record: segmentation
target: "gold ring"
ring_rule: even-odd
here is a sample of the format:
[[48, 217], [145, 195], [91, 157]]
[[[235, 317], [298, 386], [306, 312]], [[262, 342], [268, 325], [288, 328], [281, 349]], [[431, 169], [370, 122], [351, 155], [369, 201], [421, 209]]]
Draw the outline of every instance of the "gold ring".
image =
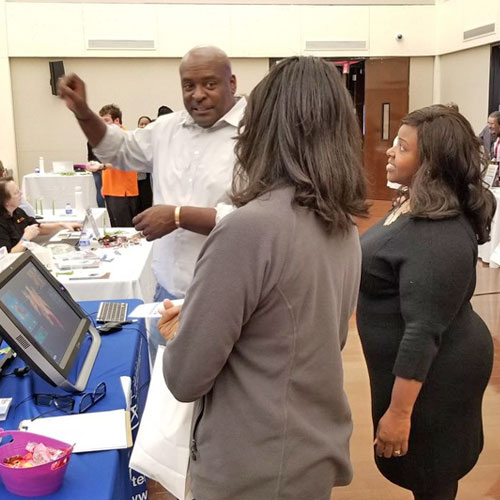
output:
[[396, 450], [393, 452], [395, 456], [399, 456], [401, 455], [401, 451], [400, 450]]

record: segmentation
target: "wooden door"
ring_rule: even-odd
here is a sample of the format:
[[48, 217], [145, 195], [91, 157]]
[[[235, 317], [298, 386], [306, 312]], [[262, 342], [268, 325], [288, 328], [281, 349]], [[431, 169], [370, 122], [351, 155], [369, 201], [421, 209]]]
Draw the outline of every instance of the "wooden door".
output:
[[365, 61], [365, 120], [364, 143], [364, 164], [368, 182], [368, 195], [369, 199], [388, 200], [393, 198], [394, 191], [386, 187], [386, 166], [387, 162], [386, 151], [391, 146], [399, 128], [401, 119], [408, 113], [409, 85], [409, 57], [393, 58], [369, 59]]

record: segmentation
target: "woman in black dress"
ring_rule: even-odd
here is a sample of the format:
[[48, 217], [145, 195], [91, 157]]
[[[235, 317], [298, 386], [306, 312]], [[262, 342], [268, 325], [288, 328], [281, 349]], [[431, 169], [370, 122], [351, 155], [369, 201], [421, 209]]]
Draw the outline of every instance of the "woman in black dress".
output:
[[468, 121], [455, 110], [442, 106], [431, 106], [411, 113], [403, 120], [396, 145], [388, 150], [387, 178], [408, 188], [391, 213], [362, 237], [363, 269], [357, 315], [358, 327], [370, 377], [373, 422], [375, 431], [375, 460], [380, 471], [389, 480], [412, 491], [416, 500], [451, 500], [456, 498], [459, 480], [475, 465], [483, 445], [481, 407], [483, 394], [491, 373], [493, 358], [493, 347], [490, 333], [469, 302], [475, 288], [476, 277], [477, 245], [488, 240], [491, 222], [495, 209], [495, 198], [482, 182], [481, 173], [486, 164], [480, 146]]

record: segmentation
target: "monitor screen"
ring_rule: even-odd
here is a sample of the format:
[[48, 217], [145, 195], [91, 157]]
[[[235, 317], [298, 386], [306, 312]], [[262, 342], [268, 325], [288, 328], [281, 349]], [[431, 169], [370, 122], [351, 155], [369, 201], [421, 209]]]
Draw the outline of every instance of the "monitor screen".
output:
[[87, 332], [91, 330], [91, 325], [85, 314], [63, 286], [51, 275], [34, 255], [27, 251], [3, 271], [0, 275], [0, 333], [15, 351], [40, 375], [52, 384], [70, 389], [75, 381], [69, 379], [70, 373], [74, 376], [72, 367], [79, 354]]

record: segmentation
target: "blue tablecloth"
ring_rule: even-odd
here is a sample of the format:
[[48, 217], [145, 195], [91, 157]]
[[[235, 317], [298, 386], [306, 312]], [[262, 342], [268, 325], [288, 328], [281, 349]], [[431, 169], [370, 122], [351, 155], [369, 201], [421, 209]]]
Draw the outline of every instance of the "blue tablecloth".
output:
[[[107, 395], [88, 411], [102, 411], [125, 408], [126, 404], [120, 380], [120, 376], [130, 376], [132, 383], [132, 396], [131, 421], [134, 439], [144, 409], [150, 377], [146, 332], [143, 320], [137, 323], [124, 326], [122, 330], [112, 334], [102, 336], [102, 344], [87, 386], [87, 391], [92, 391], [100, 382], [105, 381], [107, 386]], [[106, 500], [110, 499], [131, 500], [147, 499], [145, 477], [129, 469], [128, 465], [131, 449], [87, 453], [73, 454], [69, 464], [62, 487], [59, 491], [43, 498], [49, 500]], [[57, 393], [57, 390], [32, 372], [20, 379], [14, 376], [0, 377], [0, 397], [12, 397], [13, 401], [6, 421], [0, 422], [0, 427], [11, 430], [17, 429], [20, 421], [39, 415], [44, 409], [35, 405], [31, 396], [35, 393]], [[81, 302], [81, 306], [91, 317], [95, 317], [100, 302]], [[18, 500], [22, 497], [9, 493], [0, 481], [0, 499], [5, 500]], [[15, 368], [25, 364], [17, 357], [5, 371], [10, 372]], [[123, 300], [129, 304], [129, 311], [142, 302], [138, 300]], [[55, 416], [58, 412], [49, 414]]]

